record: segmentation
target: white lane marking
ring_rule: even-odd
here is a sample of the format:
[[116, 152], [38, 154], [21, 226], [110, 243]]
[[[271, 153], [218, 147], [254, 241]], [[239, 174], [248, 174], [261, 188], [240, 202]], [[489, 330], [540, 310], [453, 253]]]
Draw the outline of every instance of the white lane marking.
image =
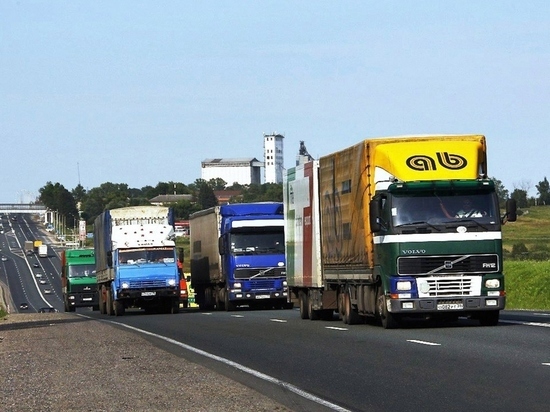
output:
[[238, 318], [242, 318], [245, 316], [241, 315], [231, 315], [233, 317]]
[[275, 322], [283, 323], [287, 323], [287, 320], [277, 319], [270, 319], [270, 321]]
[[236, 369], [249, 374], [253, 376], [284, 388], [308, 400], [338, 412], [352, 412], [352, 411], [316, 396], [303, 390], [296, 386], [245, 366], [238, 363], [222, 357], [202, 350], [167, 337], [128, 325], [113, 321], [94, 318], [80, 314], [76, 315], [86, 318], [114, 324], [127, 328], [146, 335], [158, 338], [203, 356], [236, 368]]
[[411, 339], [412, 340], [407, 340], [408, 342], [420, 344], [431, 346], [441, 346], [441, 344], [433, 342], [423, 341], [419, 340], [415, 340]]
[[550, 363], [542, 363], [542, 365], [546, 366], [550, 366]]
[[207, 312], [205, 312], [201, 314], [205, 315], [212, 315], [212, 313]]
[[533, 315], [538, 316], [550, 316], [550, 313], [533, 313]]
[[546, 327], [550, 327], [550, 323], [534, 322], [513, 321], [511, 320], [499, 320], [499, 322], [504, 323], [516, 324], [521, 325], [527, 326]]
[[336, 327], [328, 326], [330, 327], [326, 327], [324, 328], [329, 329], [341, 331], [346, 331], [349, 329], [347, 328], [340, 327]]

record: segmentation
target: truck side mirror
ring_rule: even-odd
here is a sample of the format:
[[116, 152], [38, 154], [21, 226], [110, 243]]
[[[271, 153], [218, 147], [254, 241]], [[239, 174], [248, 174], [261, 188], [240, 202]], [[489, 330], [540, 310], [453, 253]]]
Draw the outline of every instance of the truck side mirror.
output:
[[185, 262], [184, 261], [184, 249], [180, 247], [178, 249], [178, 258], [181, 263]]
[[517, 207], [516, 200], [514, 199], [508, 199], [506, 202], [506, 210], [505, 221], [508, 221], [513, 222], [517, 220]]
[[369, 203], [369, 219], [370, 227], [372, 232], [378, 232], [381, 230], [380, 217], [381, 208], [378, 199], [374, 198]]
[[112, 267], [113, 265], [113, 260], [112, 251], [108, 251], [107, 253], [107, 257], [106, 262], [108, 267]]

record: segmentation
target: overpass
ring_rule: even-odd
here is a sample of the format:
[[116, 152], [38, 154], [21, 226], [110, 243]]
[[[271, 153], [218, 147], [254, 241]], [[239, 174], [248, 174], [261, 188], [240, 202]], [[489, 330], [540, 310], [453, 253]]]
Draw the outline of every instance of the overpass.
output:
[[23, 213], [28, 214], [41, 214], [46, 213], [47, 209], [44, 205], [32, 204], [13, 203], [9, 204], [4, 203], [4, 204], [0, 203], [0, 213], [9, 214]]

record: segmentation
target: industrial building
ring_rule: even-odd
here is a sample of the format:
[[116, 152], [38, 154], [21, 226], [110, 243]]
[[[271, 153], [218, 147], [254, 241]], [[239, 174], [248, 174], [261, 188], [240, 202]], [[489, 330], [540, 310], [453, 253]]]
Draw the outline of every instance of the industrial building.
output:
[[[243, 185], [270, 183], [282, 183], [284, 167], [283, 144], [284, 135], [277, 133], [264, 134], [264, 162], [261, 162], [255, 158], [218, 158], [206, 159], [201, 162], [201, 178], [207, 181], [218, 178], [223, 179], [229, 187], [235, 183]], [[264, 179], [262, 182], [261, 169], [264, 168]]]

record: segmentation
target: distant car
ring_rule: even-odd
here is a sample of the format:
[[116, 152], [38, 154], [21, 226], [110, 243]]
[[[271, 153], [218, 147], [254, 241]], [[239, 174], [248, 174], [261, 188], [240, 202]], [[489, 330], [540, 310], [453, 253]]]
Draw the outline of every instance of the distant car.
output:
[[21, 303], [19, 306], [19, 308], [23, 310], [27, 310], [28, 308], [28, 304], [26, 303]]
[[42, 274], [40, 273], [35, 273], [35, 277], [37, 278], [41, 278], [42, 276]]
[[47, 281], [45, 279], [41, 279], [40, 278], [39, 283], [45, 285], [43, 284], [47, 284]]
[[52, 307], [44, 307], [39, 309], [39, 313], [53, 313], [58, 312], [57, 309], [56, 309]]
[[2, 256], [1, 260], [3, 261], [7, 261], [8, 260], [7, 257], [3, 256]]
[[50, 294], [52, 293], [51, 289], [47, 288], [45, 289], [44, 290], [44, 294]]
[[32, 267], [33, 266], [35, 268], [39, 268], [40, 267], [38, 263], [33, 263]]

